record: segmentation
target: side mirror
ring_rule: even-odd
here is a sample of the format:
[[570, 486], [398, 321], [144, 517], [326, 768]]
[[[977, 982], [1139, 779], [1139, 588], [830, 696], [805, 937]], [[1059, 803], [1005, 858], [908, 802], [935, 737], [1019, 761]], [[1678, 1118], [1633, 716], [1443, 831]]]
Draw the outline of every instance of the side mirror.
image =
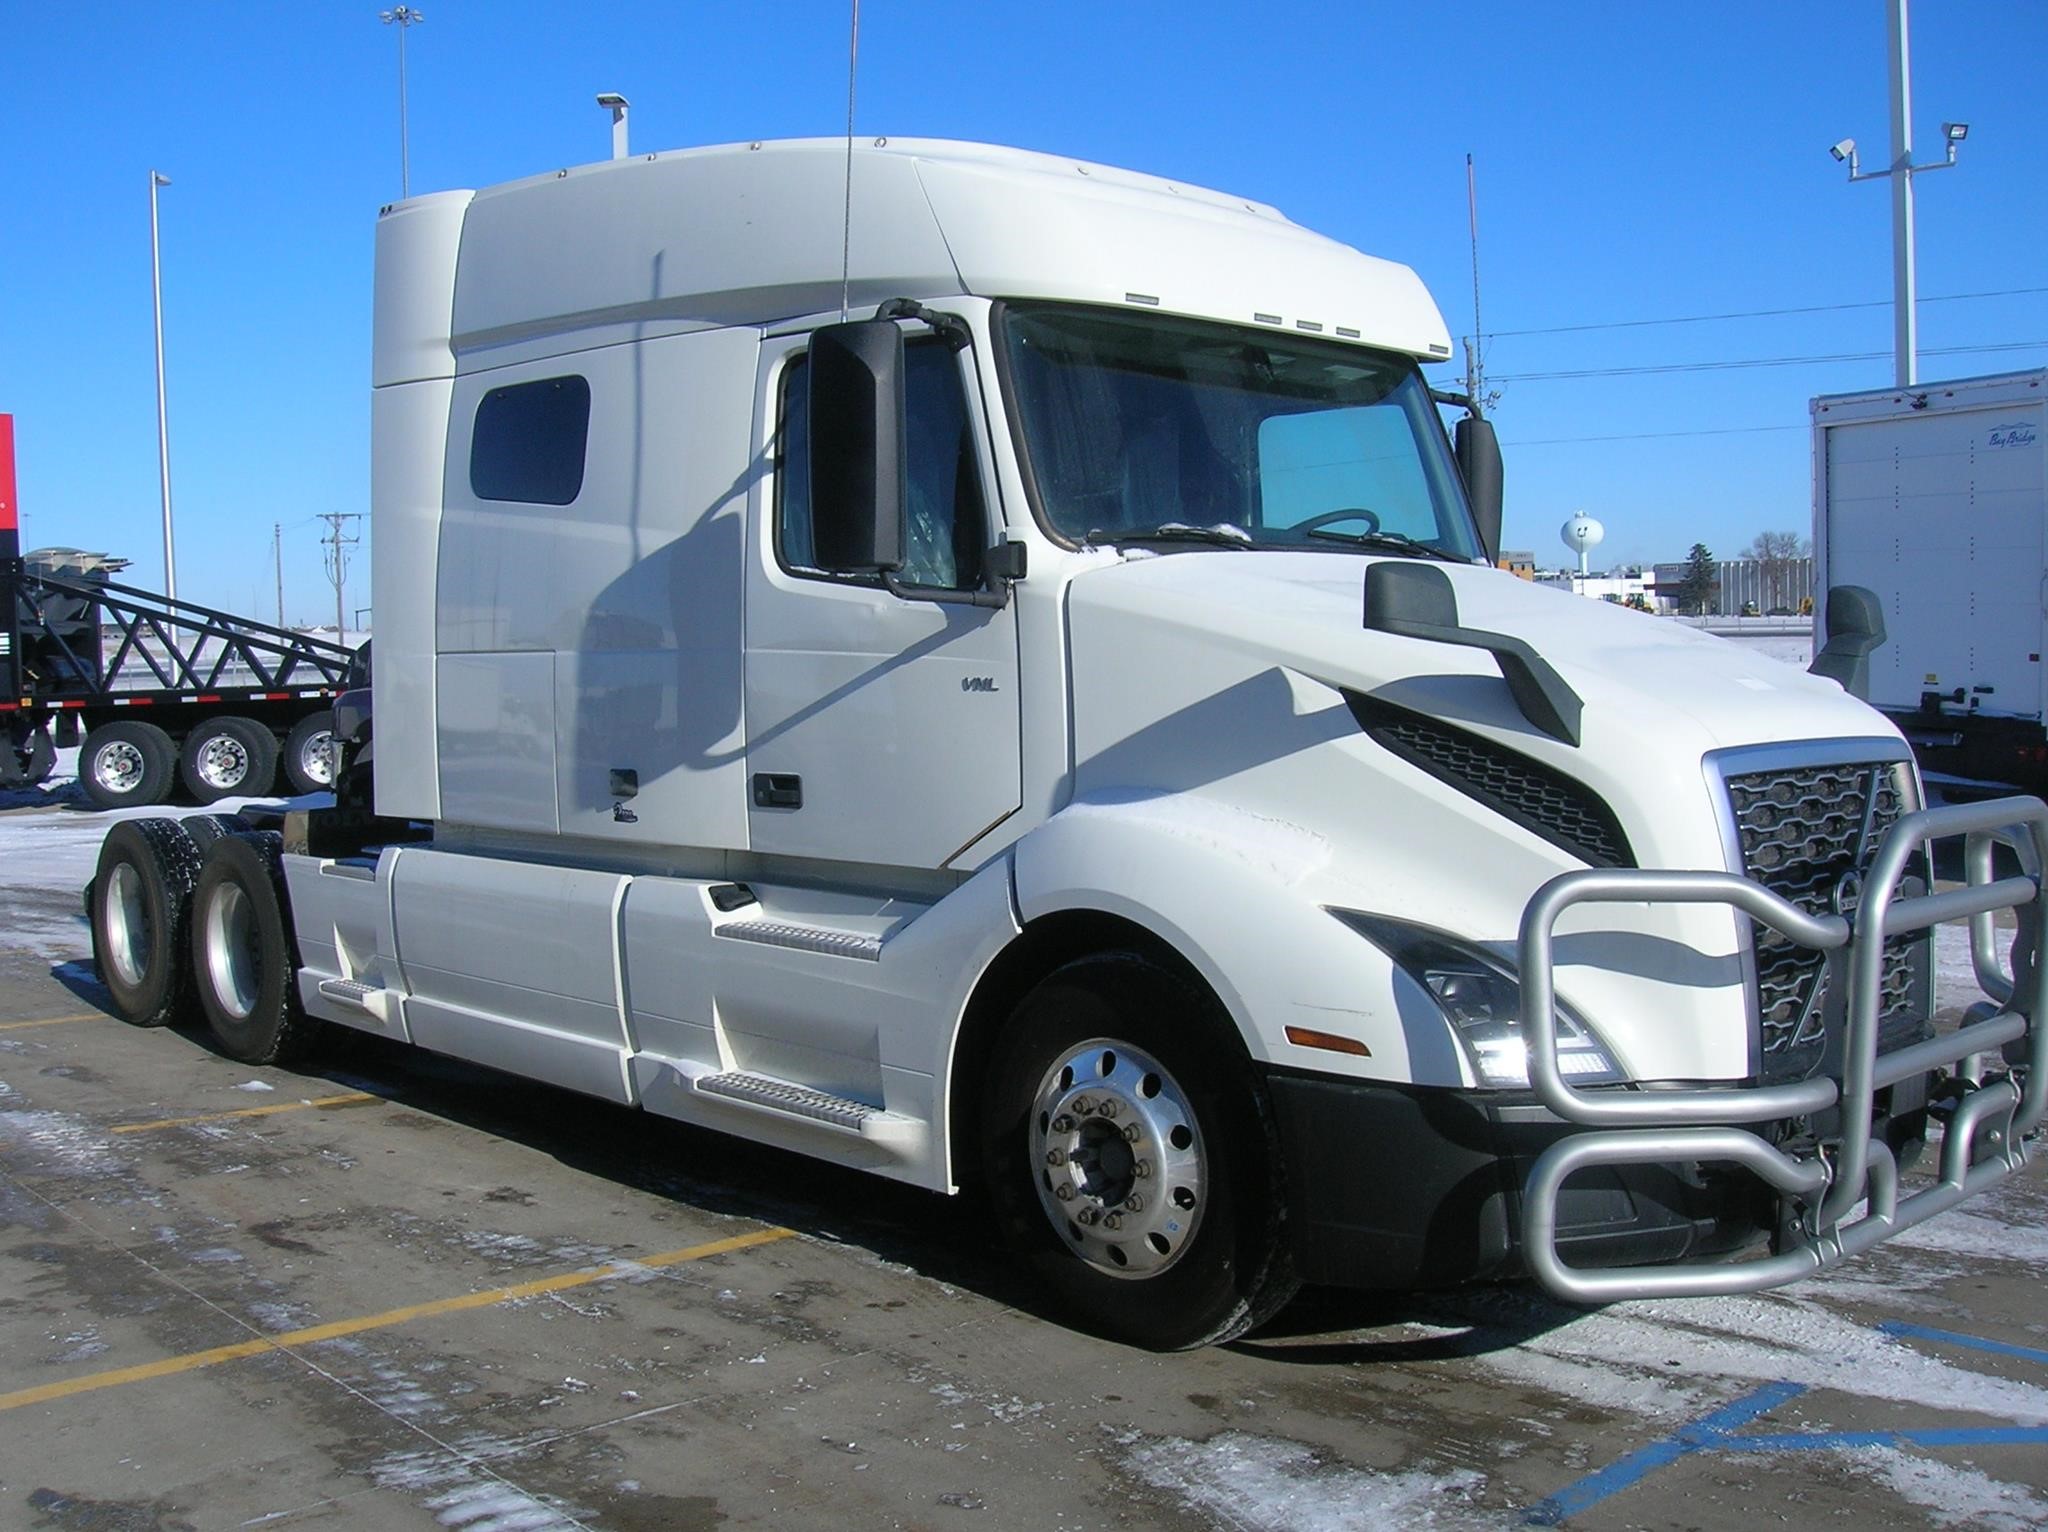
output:
[[1503, 463], [1493, 423], [1472, 414], [1457, 421], [1454, 436], [1455, 454], [1488, 563], [1498, 562], [1503, 510]]
[[884, 319], [833, 325], [813, 332], [808, 363], [808, 419], [813, 552], [818, 566], [826, 570], [874, 574], [902, 568], [906, 543], [904, 339], [898, 325]]

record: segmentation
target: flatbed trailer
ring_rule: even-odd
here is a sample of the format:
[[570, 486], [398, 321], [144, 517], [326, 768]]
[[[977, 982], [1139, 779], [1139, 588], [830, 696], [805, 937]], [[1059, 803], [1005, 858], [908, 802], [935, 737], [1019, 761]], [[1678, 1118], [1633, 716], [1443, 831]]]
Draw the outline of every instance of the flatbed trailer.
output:
[[69, 574], [63, 561], [20, 554], [14, 492], [11, 418], [0, 414], [0, 787], [33, 785], [49, 777], [59, 746], [82, 745], [79, 772], [85, 794], [100, 807], [142, 807], [162, 802], [181, 786], [201, 802], [270, 791], [279, 783], [299, 793], [330, 786], [331, 709], [352, 655], [346, 646], [109, 580], [85, 559]]

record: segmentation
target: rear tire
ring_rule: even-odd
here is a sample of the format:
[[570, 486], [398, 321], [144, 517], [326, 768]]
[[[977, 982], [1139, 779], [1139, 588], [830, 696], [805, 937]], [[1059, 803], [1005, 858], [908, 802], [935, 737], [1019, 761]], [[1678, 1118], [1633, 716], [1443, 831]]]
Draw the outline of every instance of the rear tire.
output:
[[332, 711], [323, 709], [300, 720], [286, 738], [282, 755], [282, 769], [291, 791], [300, 794], [328, 791], [334, 787], [335, 765]]
[[1188, 1349], [1228, 1341], [1270, 1318], [1298, 1289], [1283, 1231], [1284, 1199], [1272, 1116], [1227, 1016], [1206, 989], [1134, 953], [1111, 953], [1072, 962], [1045, 979], [1018, 1004], [991, 1067], [983, 1100], [983, 1165], [1001, 1233], [1060, 1303], [1087, 1328], [1126, 1343], [1158, 1350]]
[[319, 1035], [320, 1023], [303, 1012], [297, 998], [295, 945], [282, 873], [281, 837], [273, 832], [241, 832], [222, 837], [210, 848], [193, 897], [190, 930], [193, 980], [200, 1006], [222, 1051], [238, 1061], [253, 1064], [284, 1063], [305, 1053]]
[[174, 1019], [190, 998], [186, 930], [192, 897], [203, 859], [192, 838], [177, 821], [165, 817], [116, 822], [103, 842], [88, 903], [94, 962], [119, 1014], [133, 1025], [156, 1028]]
[[267, 728], [249, 719], [224, 715], [201, 722], [187, 734], [179, 761], [180, 776], [187, 790], [200, 804], [210, 804], [228, 796], [264, 796], [272, 791], [277, 770], [278, 744]]
[[82, 788], [94, 804], [104, 810], [154, 806], [163, 802], [174, 786], [177, 751], [169, 736], [154, 724], [123, 719], [97, 727], [89, 732], [80, 752], [79, 773]]

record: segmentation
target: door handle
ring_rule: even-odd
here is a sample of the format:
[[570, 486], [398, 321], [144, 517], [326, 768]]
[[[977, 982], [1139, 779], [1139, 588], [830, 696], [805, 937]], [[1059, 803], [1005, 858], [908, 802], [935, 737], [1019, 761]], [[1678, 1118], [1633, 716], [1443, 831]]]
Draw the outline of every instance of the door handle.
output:
[[803, 799], [801, 777], [794, 774], [756, 773], [752, 780], [753, 803], [756, 807], [797, 809], [802, 807]]

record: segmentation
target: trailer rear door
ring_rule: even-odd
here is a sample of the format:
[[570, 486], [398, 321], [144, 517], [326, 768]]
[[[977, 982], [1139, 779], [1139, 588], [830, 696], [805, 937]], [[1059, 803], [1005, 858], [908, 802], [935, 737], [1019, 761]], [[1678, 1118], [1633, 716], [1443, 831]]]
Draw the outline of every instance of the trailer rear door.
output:
[[2044, 404], [2037, 399], [2020, 405], [1831, 425], [1826, 429], [1826, 539], [1829, 584], [1862, 584], [1885, 595], [1889, 642], [1872, 656], [1872, 701], [1886, 707], [1913, 708], [1927, 691], [1951, 694], [1960, 687], [1979, 713], [2038, 718], [2044, 715], [2042, 644], [2044, 603], [2048, 603], [2048, 567], [2044, 567]]

